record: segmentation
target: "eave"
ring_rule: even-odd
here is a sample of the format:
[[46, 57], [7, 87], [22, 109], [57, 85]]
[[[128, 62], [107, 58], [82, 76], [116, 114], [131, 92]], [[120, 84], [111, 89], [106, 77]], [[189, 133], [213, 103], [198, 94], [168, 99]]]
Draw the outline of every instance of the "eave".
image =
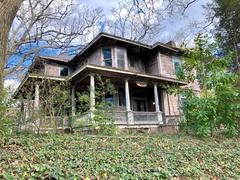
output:
[[134, 77], [135, 79], [139, 78], [140, 79], [150, 79], [148, 80], [159, 82], [157, 81], [166, 82], [182, 85], [186, 85], [189, 83], [182, 81], [178, 80], [174, 78], [167, 77], [155, 75], [146, 74], [127, 70], [117, 69], [100, 66], [88, 64], [78, 70], [73, 73], [72, 75], [68, 77], [67, 81], [76, 81], [83, 72], [86, 71], [93, 73], [101, 72], [110, 75], [110, 73], [117, 75], [118, 77], [127, 78]]

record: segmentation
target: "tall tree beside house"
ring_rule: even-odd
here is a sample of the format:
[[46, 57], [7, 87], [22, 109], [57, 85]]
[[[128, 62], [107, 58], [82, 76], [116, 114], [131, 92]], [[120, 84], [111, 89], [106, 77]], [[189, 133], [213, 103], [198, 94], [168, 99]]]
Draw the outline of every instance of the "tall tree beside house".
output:
[[222, 126], [226, 128], [228, 135], [236, 135], [240, 133], [240, 103], [240, 92], [238, 88], [236, 88], [236, 82], [237, 76], [228, 69], [231, 64], [234, 53], [230, 52], [226, 54], [222, 54], [222, 51], [217, 42], [209, 43], [209, 37], [200, 35], [195, 39], [196, 47], [193, 49], [186, 49], [186, 52], [182, 69], [183, 69], [183, 79], [192, 82], [198, 80], [201, 85], [202, 89], [201, 93], [198, 95], [189, 89], [184, 90], [183, 93], [186, 98], [182, 106], [185, 117], [185, 120], [182, 124], [185, 129], [194, 133], [199, 136], [204, 136], [213, 135], [214, 131], [219, 129]]
[[238, 0], [227, 0], [229, 1], [223, 0], [214, 0], [213, 4], [209, 4], [212, 6], [210, 6], [213, 11], [213, 17], [217, 18], [219, 20], [218, 21], [215, 25], [216, 31], [216, 35], [217, 37], [221, 37], [223, 40], [221, 44], [222, 47], [226, 49], [230, 49], [234, 50], [236, 54], [234, 64], [234, 70], [240, 72], [240, 57], [239, 59], [240, 51], [240, 26], [239, 28], [240, 20], [240, 1]]
[[7, 61], [7, 53], [9, 32], [12, 25], [14, 19], [20, 6], [21, 6], [22, 0], [3, 0], [1, 1], [0, 2], [0, 25], [1, 29], [0, 34], [0, 91], [4, 90], [3, 89], [4, 67]]

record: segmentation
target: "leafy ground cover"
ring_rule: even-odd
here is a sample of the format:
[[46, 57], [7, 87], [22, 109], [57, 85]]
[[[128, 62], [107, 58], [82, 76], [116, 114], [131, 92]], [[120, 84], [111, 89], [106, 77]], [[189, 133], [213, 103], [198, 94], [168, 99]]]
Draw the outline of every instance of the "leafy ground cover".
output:
[[162, 135], [154, 136], [120, 136], [118, 137], [90, 136], [75, 134], [73, 135], [49, 135], [40, 137], [28, 136], [20, 136], [12, 138], [8, 144], [0, 147], [0, 179], [98, 179], [192, 179], [226, 179], [231, 178], [236, 179], [240, 179], [240, 146], [239, 139], [220, 139], [214, 138], [201, 140], [186, 136], [166, 136]]

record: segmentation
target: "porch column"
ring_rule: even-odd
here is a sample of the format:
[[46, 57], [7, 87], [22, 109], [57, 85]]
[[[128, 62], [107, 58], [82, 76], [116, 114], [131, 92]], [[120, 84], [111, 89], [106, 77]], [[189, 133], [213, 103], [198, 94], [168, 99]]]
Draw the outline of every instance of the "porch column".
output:
[[154, 92], [155, 104], [155, 108], [157, 115], [157, 119], [159, 123], [159, 124], [163, 124], [162, 116], [162, 112], [160, 111], [159, 104], [158, 90], [157, 83], [155, 83], [154, 86]]
[[126, 104], [127, 118], [128, 124], [134, 124], [134, 120], [133, 113], [131, 110], [130, 104], [130, 100], [129, 85], [127, 78], [125, 81], [125, 92], [126, 100]]
[[90, 76], [90, 115], [91, 119], [93, 116], [93, 112], [95, 109], [95, 81], [94, 76], [92, 73]]
[[72, 104], [71, 102], [72, 108], [72, 116], [73, 118], [76, 114], [76, 107], [75, 94], [75, 86], [77, 85], [74, 84], [71, 90], [71, 100]]
[[39, 133], [39, 131], [41, 127], [41, 122], [39, 114], [40, 113], [39, 110], [39, 85], [37, 84], [35, 85], [35, 89], [34, 104], [34, 119], [36, 123], [37, 127], [33, 128], [35, 129], [35, 133]]
[[155, 104], [155, 108], [156, 112], [160, 112], [159, 103], [158, 90], [156, 82], [154, 85], [154, 92]]
[[39, 86], [37, 83], [35, 86], [35, 90], [34, 103], [34, 108], [35, 110], [39, 110]]

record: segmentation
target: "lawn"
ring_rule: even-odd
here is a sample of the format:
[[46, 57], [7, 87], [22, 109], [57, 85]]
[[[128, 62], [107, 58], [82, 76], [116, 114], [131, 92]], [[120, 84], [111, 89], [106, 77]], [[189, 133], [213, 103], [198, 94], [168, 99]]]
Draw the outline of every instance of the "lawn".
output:
[[230, 139], [214, 138], [201, 140], [186, 136], [180, 135], [164, 136], [166, 135], [150, 136], [124, 136], [112, 137], [90, 136], [75, 134], [73, 135], [51, 135], [39, 137], [29, 136], [21, 136], [12, 138], [7, 146], [0, 146], [0, 178], [11, 179], [37, 179], [41, 178], [50, 179], [151, 179], [195, 179], [200, 178], [204, 179], [213, 178], [230, 179], [240, 179], [240, 146], [239, 139]]

